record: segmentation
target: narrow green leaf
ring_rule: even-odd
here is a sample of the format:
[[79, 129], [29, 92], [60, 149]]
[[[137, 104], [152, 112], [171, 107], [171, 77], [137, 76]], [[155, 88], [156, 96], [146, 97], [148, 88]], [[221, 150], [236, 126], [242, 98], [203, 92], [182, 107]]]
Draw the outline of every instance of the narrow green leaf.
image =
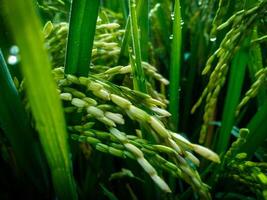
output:
[[110, 0], [106, 1], [102, 1], [103, 3], [103, 5], [104, 7], [116, 12], [118, 11], [119, 5], [119, 1], [115, 0]]
[[140, 39], [139, 35], [137, 19], [136, 8], [136, 4], [135, 0], [129, 0], [130, 10], [130, 18], [131, 32], [133, 49], [134, 57], [132, 64], [134, 84], [134, 89], [142, 92], [147, 93], [146, 82], [144, 72], [142, 65], [141, 51], [140, 46]]
[[72, 5], [70, 17], [70, 25], [68, 39], [66, 56], [65, 65], [65, 74], [72, 74], [80, 76], [87, 76], [89, 72], [89, 68], [90, 64], [92, 51], [97, 19], [100, 0], [73, 0]]
[[3, 0], [6, 13], [6, 18], [9, 23], [12, 33], [16, 42], [20, 49], [21, 57], [22, 72], [25, 78], [25, 86], [31, 109], [43, 148], [51, 171], [52, 179], [56, 193], [59, 199], [77, 199], [75, 184], [72, 174], [72, 167], [67, 139], [66, 129], [62, 106], [56, 89], [56, 85], [52, 77], [51, 70], [51, 64], [49, 61], [48, 53], [45, 51], [41, 25], [36, 13], [35, 7], [32, 0], [27, 0], [23, 1], [17, 0]]
[[140, 31], [140, 43], [142, 58], [143, 61], [148, 61], [149, 42], [149, 6], [150, 0], [145, 0], [147, 1], [141, 1], [144, 3], [141, 6], [140, 14], [138, 18], [139, 19]]
[[247, 127], [249, 129], [250, 133], [247, 138], [247, 142], [241, 147], [239, 152], [246, 152], [248, 155], [248, 157], [251, 157], [255, 152], [260, 145], [263, 144], [267, 137], [266, 130], [267, 132], [267, 125], [266, 121], [267, 117], [267, 103], [265, 100], [265, 103], [260, 107], [256, 113], [252, 118], [248, 124]]
[[119, 1], [120, 5], [121, 12], [122, 12], [124, 20], [127, 21], [128, 15], [129, 14], [128, 9], [128, 1], [124, 1], [126, 0], [122, 1]]
[[[263, 68], [263, 63], [261, 49], [259, 44], [255, 44], [250, 48], [249, 53], [249, 55], [248, 66], [250, 74], [251, 82], [255, 82], [256, 80], [255, 75], [259, 70]], [[256, 97], [257, 99], [258, 105], [262, 105], [265, 101], [267, 97], [267, 96], [266, 92], [264, 88], [260, 88]], [[258, 38], [257, 28], [255, 27], [252, 34], [252, 40]]]
[[122, 42], [121, 44], [121, 48], [117, 64], [120, 65], [126, 65], [128, 62], [129, 57], [128, 46], [130, 39], [130, 23], [129, 16], [126, 22], [125, 31], [125, 32], [123, 36]]
[[48, 188], [48, 182], [47, 178], [48, 174], [48, 169], [46, 165], [46, 161], [42, 157], [43, 153], [37, 139], [34, 139], [34, 135], [35, 133], [33, 129], [30, 125], [30, 122], [24, 109], [17, 90], [14, 84], [5, 61], [0, 48], [0, 116], [0, 124], [3, 128], [4, 132], [10, 143], [14, 152], [16, 160], [20, 169], [26, 174], [37, 187], [41, 192], [47, 192]]
[[181, 20], [180, 1], [178, 0], [175, 1], [174, 10], [174, 14], [173, 31], [172, 38], [171, 51], [171, 55], [170, 76], [170, 101], [169, 110], [172, 115], [172, 119], [171, 120], [173, 128], [176, 132], [178, 130], [179, 116], [179, 105], [180, 101], [179, 94], [180, 82], [181, 60], [181, 47], [182, 35], [181, 28], [182, 30], [181, 24]]
[[118, 198], [110, 191], [102, 184], [100, 184], [101, 187], [103, 191], [103, 194], [110, 200], [118, 200]]
[[[131, 28], [130, 17], [129, 15], [126, 23], [125, 30], [125, 31], [122, 42], [121, 47], [120, 54], [118, 60], [118, 65], [128, 64], [129, 60], [129, 55], [128, 50], [129, 44], [131, 37]], [[136, 16], [137, 16], [139, 21], [143, 20], [140, 18], [141, 8], [144, 6], [145, 0], [139, 0], [137, 6], [137, 8], [135, 8]], [[130, 8], [129, 11], [130, 13]], [[130, 7], [130, 4], [129, 5]]]
[[159, 33], [162, 38], [161, 39], [163, 42], [165, 47], [163, 53], [165, 53], [167, 56], [168, 54], [169, 53], [164, 51], [168, 51], [169, 48], [170, 50], [170, 35], [171, 23], [169, 22], [171, 18], [172, 17], [165, 14], [170, 12], [169, 11], [168, 9], [167, 9], [170, 3], [165, 1], [160, 1], [162, 2], [157, 5], [159, 5], [155, 13], [156, 17], [156, 21], [152, 23], [158, 23]]
[[229, 84], [227, 90], [226, 98], [223, 111], [222, 122], [222, 126], [220, 130], [219, 135], [217, 147], [217, 153], [221, 153], [225, 152], [229, 143], [229, 139], [231, 134], [231, 131], [234, 125], [235, 121], [235, 114], [236, 108], [240, 100], [240, 97], [243, 84], [245, 75], [245, 71], [248, 60], [248, 49], [244, 47], [237, 52], [237, 53], [234, 58], [231, 65], [230, 73], [230, 77]]

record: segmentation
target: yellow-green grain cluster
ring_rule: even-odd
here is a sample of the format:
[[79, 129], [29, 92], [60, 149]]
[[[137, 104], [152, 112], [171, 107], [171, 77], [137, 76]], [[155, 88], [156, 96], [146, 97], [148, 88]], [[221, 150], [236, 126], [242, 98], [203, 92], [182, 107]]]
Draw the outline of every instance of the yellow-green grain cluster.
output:
[[232, 16], [225, 22], [218, 26], [216, 30], [219, 31], [227, 27], [231, 26], [231, 29], [229, 30], [220, 44], [219, 48], [210, 56], [206, 63], [206, 65], [202, 72], [202, 75], [209, 73], [209, 72], [215, 64], [214, 69], [210, 75], [208, 83], [201, 96], [197, 102], [192, 108], [191, 112], [194, 113], [197, 107], [199, 107], [203, 100], [205, 99], [206, 101], [205, 109], [204, 110], [203, 123], [200, 134], [199, 142], [203, 143], [205, 139], [209, 122], [213, 119], [215, 114], [216, 104], [218, 100], [218, 96], [221, 90], [224, 85], [228, 69], [232, 58], [235, 53], [240, 47], [241, 43], [250, 33], [250, 28], [258, 21], [256, 20], [263, 17], [267, 5], [267, 1], [262, 1], [256, 6], [248, 10], [242, 10], [236, 13]]
[[[96, 64], [105, 61], [105, 64], [112, 65], [117, 61], [120, 51], [118, 40], [124, 34], [124, 30], [120, 29], [120, 25], [116, 23], [104, 23], [102, 19], [98, 18], [94, 43], [92, 53], [92, 61]], [[43, 31], [46, 39], [46, 46], [48, 49], [50, 54], [53, 67], [63, 66], [66, 52], [67, 35], [69, 30], [69, 24], [65, 22], [57, 23], [53, 23], [49, 21], [46, 24]]]
[[[71, 75], [64, 76], [63, 69], [57, 68], [52, 71], [58, 83], [61, 98], [65, 102], [65, 109], [69, 112], [79, 112], [84, 114], [83, 123], [87, 123], [93, 120], [97, 123], [101, 123], [105, 126], [107, 131], [118, 133], [116, 137], [122, 136], [118, 139], [124, 146], [126, 150], [132, 153], [142, 167], [147, 166], [145, 169], [154, 181], [165, 191], [169, 191], [163, 180], [161, 180], [143, 158], [138, 154], [127, 147], [129, 142], [126, 135], [122, 134], [119, 128], [125, 121], [128, 117], [132, 120], [145, 125], [151, 134], [163, 145], [150, 145], [150, 150], [167, 152], [171, 152], [175, 163], [177, 164], [178, 171], [172, 172], [178, 175], [191, 185], [201, 196], [209, 197], [208, 190], [205, 184], [203, 184], [196, 170], [191, 167], [187, 161], [187, 159], [199, 166], [199, 160], [190, 152], [193, 151], [206, 158], [215, 162], [220, 162], [219, 157], [214, 153], [208, 149], [199, 145], [191, 143], [179, 134], [169, 131], [158, 117], [162, 118], [170, 116], [168, 112], [162, 108], [158, 107], [164, 105], [162, 102], [147, 95], [122, 86], [118, 86], [93, 76], [85, 77], [78, 77]], [[150, 110], [150, 112], [155, 114], [154, 116], [143, 110], [142, 106]], [[113, 153], [109, 147], [106, 147], [108, 153]], [[140, 147], [137, 142], [132, 144], [135, 146]], [[98, 143], [97, 148], [104, 147]], [[164, 162], [168, 170], [168, 162]], [[156, 156], [155, 159], [162, 159]], [[81, 88], [80, 90], [73, 88]]]
[[251, 86], [249, 90], [248, 90], [243, 98], [237, 107], [236, 111], [236, 115], [238, 115], [242, 107], [247, 104], [248, 101], [253, 98], [258, 94], [258, 92], [262, 85], [264, 85], [266, 82], [267, 72], [267, 68], [263, 68], [260, 70], [255, 74], [256, 80]]

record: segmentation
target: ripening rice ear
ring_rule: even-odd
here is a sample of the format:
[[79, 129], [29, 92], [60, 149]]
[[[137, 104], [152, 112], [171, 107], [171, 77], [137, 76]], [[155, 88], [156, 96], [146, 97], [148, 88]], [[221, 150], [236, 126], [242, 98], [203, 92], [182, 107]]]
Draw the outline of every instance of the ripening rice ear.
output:
[[192, 144], [192, 147], [195, 152], [209, 160], [214, 161], [212, 162], [220, 163], [220, 157], [214, 152], [207, 148], [196, 144]]

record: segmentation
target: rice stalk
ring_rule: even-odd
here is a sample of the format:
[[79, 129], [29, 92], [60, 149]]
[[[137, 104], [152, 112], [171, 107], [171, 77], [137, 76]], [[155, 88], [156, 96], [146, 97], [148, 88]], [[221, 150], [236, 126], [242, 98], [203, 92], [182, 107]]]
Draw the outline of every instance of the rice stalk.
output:
[[140, 46], [142, 58], [143, 61], [148, 61], [149, 51], [149, 16], [150, 0], [146, 0], [148, 1], [143, 1], [143, 5], [141, 5], [140, 18], [139, 16], [140, 34]]
[[[125, 33], [122, 40], [120, 53], [117, 64], [120, 65], [127, 63], [129, 59], [129, 54], [128, 49], [130, 41], [131, 31], [131, 24], [130, 17], [131, 15], [129, 15], [127, 19], [125, 27]], [[136, 20], [140, 21], [141, 10], [145, 5], [146, 1], [143, 0], [139, 0], [137, 4], [135, 2], [135, 7], [136, 7], [133, 12], [137, 14], [133, 14], [139, 19]], [[130, 8], [130, 1], [127, 1], [129, 6], [129, 8]], [[130, 11], [131, 9], [129, 9], [129, 14], [130, 14]], [[136, 24], [138, 23], [137, 21]], [[140, 44], [140, 41], [139, 42]]]
[[181, 47], [182, 37], [181, 28], [182, 30], [181, 23], [182, 19], [181, 16], [180, 5], [180, 1], [176, 0], [174, 6], [174, 13], [173, 30], [171, 44], [171, 53], [170, 74], [170, 101], [169, 110], [172, 115], [171, 122], [172, 120], [172, 125], [174, 130], [177, 131], [179, 126], [178, 127], [179, 119], [179, 108], [180, 100], [179, 102], [180, 96], [179, 92], [180, 90], [180, 84], [181, 52]]
[[136, 4], [135, 0], [129, 0], [130, 12], [129, 11], [130, 16], [131, 34], [133, 48], [134, 58], [132, 55], [130, 59], [132, 61], [131, 64], [133, 73], [134, 89], [140, 91], [147, 94], [146, 81], [144, 74], [144, 71], [141, 63], [142, 61], [140, 45], [140, 38], [138, 28], [137, 19], [136, 8]]

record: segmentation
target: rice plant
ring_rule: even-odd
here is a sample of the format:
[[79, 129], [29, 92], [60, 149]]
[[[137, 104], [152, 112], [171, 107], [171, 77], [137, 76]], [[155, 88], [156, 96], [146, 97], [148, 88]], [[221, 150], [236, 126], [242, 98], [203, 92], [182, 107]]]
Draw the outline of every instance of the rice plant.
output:
[[267, 199], [267, 161], [266, 152], [267, 126], [265, 121], [267, 117], [266, 68], [267, 0], [232, 1], [226, 0], [209, 1], [205, 0], [191, 1], [168, 0], [29, 0], [1, 0], [0, 9], [1, 26], [0, 39], [0, 199], [66, 199], [198, 199]]

